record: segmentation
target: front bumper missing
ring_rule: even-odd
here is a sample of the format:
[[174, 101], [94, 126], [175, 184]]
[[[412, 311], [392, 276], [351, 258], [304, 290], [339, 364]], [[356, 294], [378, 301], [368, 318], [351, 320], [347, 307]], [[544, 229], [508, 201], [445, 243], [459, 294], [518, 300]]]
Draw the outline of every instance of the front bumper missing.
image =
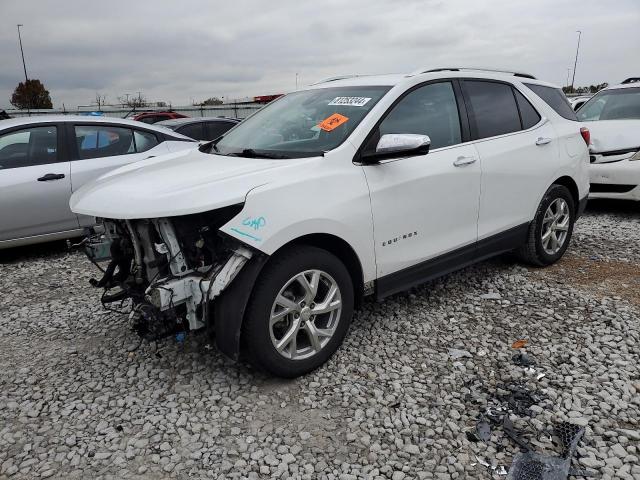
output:
[[[184, 303], [187, 311], [186, 316], [190, 330], [195, 330], [205, 326], [204, 312], [206, 312], [205, 304], [215, 298], [228, 286], [245, 264], [252, 256], [252, 252], [246, 248], [240, 247], [234, 251], [225, 264], [209, 278], [201, 275], [191, 274], [158, 282], [148, 287], [145, 293], [150, 303], [160, 311], [172, 309]], [[198, 314], [198, 306], [203, 306], [203, 312]]]
[[[204, 253], [196, 259], [192, 250], [189, 254], [189, 264], [172, 221], [168, 218], [128, 221], [106, 220], [100, 230], [92, 230], [84, 242], [87, 255], [94, 264], [109, 261], [101, 280], [91, 279], [90, 283], [95, 287], [105, 289], [100, 301], [106, 308], [123, 313], [123, 301], [131, 299], [130, 319], [132, 328], [143, 338], [153, 341], [175, 334], [201, 329], [211, 322], [210, 308], [219, 300], [214, 301], [234, 280], [238, 274], [255, 254], [250, 248], [236, 241], [228, 241], [222, 237], [217, 250], [210, 249], [211, 255], [206, 263]], [[120, 308], [109, 308], [107, 304], [121, 301]], [[200, 249], [206, 246], [203, 240], [198, 242]], [[194, 241], [193, 237], [187, 237], [184, 242]]]

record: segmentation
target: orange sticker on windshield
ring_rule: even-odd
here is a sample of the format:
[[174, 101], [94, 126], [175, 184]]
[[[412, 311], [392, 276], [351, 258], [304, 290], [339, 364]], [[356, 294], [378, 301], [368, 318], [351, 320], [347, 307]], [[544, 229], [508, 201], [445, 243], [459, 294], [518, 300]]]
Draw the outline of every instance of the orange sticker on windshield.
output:
[[321, 128], [321, 129], [328, 132], [331, 131], [344, 123], [348, 121], [348, 117], [342, 115], [337, 113], [335, 113], [325, 119], [317, 125]]

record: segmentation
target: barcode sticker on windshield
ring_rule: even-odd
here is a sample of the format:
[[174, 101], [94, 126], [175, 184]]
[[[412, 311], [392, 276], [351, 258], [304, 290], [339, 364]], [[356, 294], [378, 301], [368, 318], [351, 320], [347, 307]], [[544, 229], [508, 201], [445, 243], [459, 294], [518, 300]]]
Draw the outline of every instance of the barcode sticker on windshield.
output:
[[371, 100], [371, 98], [365, 97], [336, 97], [327, 105], [332, 106], [332, 105], [337, 106], [350, 106], [361, 107]]

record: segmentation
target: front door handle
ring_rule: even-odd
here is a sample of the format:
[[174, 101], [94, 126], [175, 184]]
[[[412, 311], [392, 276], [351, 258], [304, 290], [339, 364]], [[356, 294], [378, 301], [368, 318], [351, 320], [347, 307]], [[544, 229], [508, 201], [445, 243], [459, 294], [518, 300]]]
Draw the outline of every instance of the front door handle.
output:
[[539, 137], [538, 138], [536, 141], [536, 145], [541, 146], [539, 145], [544, 145], [549, 144], [552, 140], [551, 138]]
[[459, 167], [469, 165], [475, 163], [477, 160], [477, 158], [472, 156], [459, 156], [453, 163], [454, 166]]
[[65, 174], [57, 174], [49, 173], [37, 179], [39, 182], [48, 181], [57, 180], [65, 178]]

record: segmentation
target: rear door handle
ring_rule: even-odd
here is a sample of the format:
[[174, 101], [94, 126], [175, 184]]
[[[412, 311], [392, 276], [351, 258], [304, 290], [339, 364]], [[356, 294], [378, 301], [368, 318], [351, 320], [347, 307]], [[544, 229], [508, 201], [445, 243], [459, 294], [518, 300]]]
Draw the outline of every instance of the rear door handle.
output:
[[541, 146], [539, 145], [544, 145], [549, 144], [552, 140], [551, 138], [539, 137], [538, 138], [536, 141], [536, 145]]
[[39, 182], [48, 181], [57, 180], [65, 178], [65, 174], [57, 174], [49, 173], [37, 179]]
[[469, 165], [475, 163], [477, 160], [477, 158], [472, 156], [459, 156], [453, 163], [454, 166], [459, 167]]

